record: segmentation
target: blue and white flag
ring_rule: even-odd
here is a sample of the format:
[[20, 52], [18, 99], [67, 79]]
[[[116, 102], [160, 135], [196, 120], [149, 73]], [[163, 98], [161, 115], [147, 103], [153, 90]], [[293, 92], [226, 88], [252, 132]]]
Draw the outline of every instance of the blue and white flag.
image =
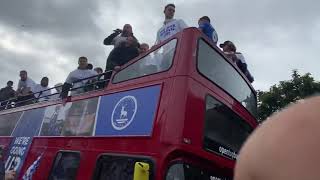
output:
[[32, 177], [34, 173], [39, 165], [43, 154], [41, 154], [32, 164], [27, 170], [23, 176], [22, 179], [25, 180], [32, 180]]

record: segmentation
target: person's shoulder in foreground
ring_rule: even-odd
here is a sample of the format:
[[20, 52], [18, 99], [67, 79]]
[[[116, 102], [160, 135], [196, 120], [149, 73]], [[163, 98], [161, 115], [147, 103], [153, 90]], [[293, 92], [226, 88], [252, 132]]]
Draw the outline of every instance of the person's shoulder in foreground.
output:
[[320, 158], [319, 154], [320, 150], [320, 143], [319, 139], [320, 135], [320, 110], [320, 96], [302, 100], [295, 104], [274, 115], [268, 119], [258, 128], [254, 132], [247, 141], [240, 152], [236, 166], [235, 175], [235, 180], [316, 180], [320, 180], [320, 175], [319, 166]]

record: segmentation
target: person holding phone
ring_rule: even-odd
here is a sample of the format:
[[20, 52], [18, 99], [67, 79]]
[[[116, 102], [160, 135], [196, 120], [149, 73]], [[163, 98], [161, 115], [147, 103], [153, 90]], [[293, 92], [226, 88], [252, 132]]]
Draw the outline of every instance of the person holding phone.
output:
[[114, 45], [114, 48], [116, 48], [120, 46], [122, 44], [126, 42], [128, 37], [132, 37], [136, 40], [137, 40], [134, 36], [133, 34], [132, 27], [130, 24], [125, 24], [122, 30], [120, 29], [115, 29], [113, 33], [106, 38], [104, 40], [103, 44], [106, 45]]

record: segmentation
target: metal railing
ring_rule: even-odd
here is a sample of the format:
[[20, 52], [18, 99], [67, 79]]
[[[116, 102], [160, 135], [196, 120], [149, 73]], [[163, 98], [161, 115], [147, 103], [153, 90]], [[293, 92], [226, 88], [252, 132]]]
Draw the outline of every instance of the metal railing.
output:
[[[62, 85], [50, 88], [46, 90], [41, 91], [28, 94], [24, 96], [17, 96], [13, 98], [3, 101], [0, 102], [0, 111], [13, 108], [19, 107], [36, 103], [41, 102], [49, 101], [53, 101], [66, 98], [72, 95], [77, 95], [83, 93], [85, 93], [91, 91], [103, 89], [108, 83], [110, 79], [112, 72], [112, 70], [111, 70], [104, 73], [89, 77], [82, 79], [77, 80], [70, 84], [65, 83]], [[44, 96], [41, 95], [45, 92], [50, 92], [54, 89], [57, 89], [60, 88], [62, 92], [58, 92]], [[76, 84], [80, 83], [84, 84], [78, 87], [72, 87]]]

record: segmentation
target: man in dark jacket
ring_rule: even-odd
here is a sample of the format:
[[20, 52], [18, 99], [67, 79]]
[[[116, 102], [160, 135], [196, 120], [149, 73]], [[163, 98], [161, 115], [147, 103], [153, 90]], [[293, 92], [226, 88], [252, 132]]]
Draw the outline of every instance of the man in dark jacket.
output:
[[9, 99], [14, 97], [15, 96], [15, 92], [12, 87], [13, 86], [13, 82], [12, 81], [8, 81], [7, 84], [7, 86], [1, 89], [0, 92], [0, 105], [4, 104], [6, 103], [4, 102], [1, 104], [2, 100], [3, 101], [9, 100]]
[[[136, 53], [136, 49], [138, 50], [139, 46], [138, 40], [134, 37], [132, 29], [132, 26], [129, 24], [125, 24], [122, 30], [118, 29], [114, 30], [114, 33], [113, 33], [106, 38], [104, 40], [103, 44], [106, 45], [114, 45], [114, 49], [110, 52], [109, 57], [108, 57], [105, 71], [111, 71], [104, 76], [105, 80], [110, 79], [112, 73], [111, 72], [114, 68], [115, 66], [124, 64], [129, 60], [137, 56]], [[127, 42], [128, 40], [129, 39], [135, 42], [134, 46], [132, 42]], [[137, 45], [137, 48], [132, 47]], [[119, 60], [114, 60], [117, 59]]]
[[115, 66], [121, 66], [128, 62], [139, 55], [138, 44], [134, 37], [128, 37], [126, 41], [118, 47], [111, 51], [107, 60], [106, 71], [111, 70], [113, 70]]

